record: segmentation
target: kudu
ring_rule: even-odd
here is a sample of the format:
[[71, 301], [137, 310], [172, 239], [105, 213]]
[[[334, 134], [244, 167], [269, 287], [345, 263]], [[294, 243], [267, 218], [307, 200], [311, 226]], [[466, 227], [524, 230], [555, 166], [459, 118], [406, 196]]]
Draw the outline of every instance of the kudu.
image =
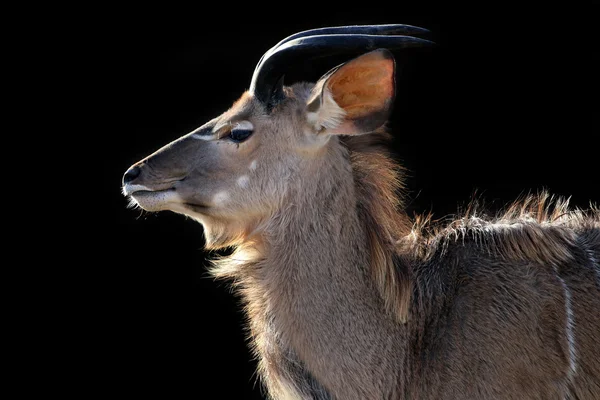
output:
[[[427, 30], [405, 25], [381, 25], [315, 29], [290, 36], [268, 51], [257, 65], [248, 91], [226, 112], [133, 165], [124, 175], [122, 191], [134, 205], [148, 211], [168, 210], [187, 215], [203, 225], [207, 248], [234, 247], [233, 253], [214, 262], [213, 274], [230, 279], [243, 297], [248, 318], [251, 345], [259, 361], [259, 375], [272, 399], [600, 399], [600, 212], [593, 206], [588, 210], [569, 210], [566, 203], [543, 194], [517, 202], [501, 214], [487, 218], [474, 209], [444, 226], [407, 215], [401, 204], [402, 170], [386, 150], [388, 136], [384, 130], [395, 95], [395, 60], [388, 50], [420, 46], [431, 42], [416, 37]], [[357, 57], [331, 70], [315, 83], [282, 84], [285, 67], [299, 58], [310, 59], [332, 54]]]

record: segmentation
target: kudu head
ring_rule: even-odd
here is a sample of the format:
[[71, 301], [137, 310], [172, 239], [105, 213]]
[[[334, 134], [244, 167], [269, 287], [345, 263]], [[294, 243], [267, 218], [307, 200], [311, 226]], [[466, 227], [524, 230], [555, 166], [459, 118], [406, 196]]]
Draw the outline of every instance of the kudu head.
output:
[[[421, 46], [432, 42], [410, 36], [425, 33], [425, 29], [404, 25], [379, 25], [314, 29], [290, 36], [269, 50], [261, 59], [255, 69], [249, 90], [227, 111], [190, 133], [168, 144], [129, 168], [123, 178], [123, 193], [131, 199], [131, 204], [148, 211], [169, 210], [187, 215], [201, 222], [205, 230], [207, 247], [220, 247], [235, 244], [249, 235], [290, 201], [291, 185], [298, 192], [316, 176], [315, 169], [334, 163], [339, 168], [350, 168], [348, 159], [333, 159], [344, 150], [335, 135], [359, 135], [374, 131], [386, 122], [393, 102], [395, 89], [395, 63], [391, 53], [385, 48], [401, 48]], [[333, 69], [314, 84], [282, 85], [285, 66], [299, 59], [305, 60], [337, 54], [357, 55], [364, 54]]]

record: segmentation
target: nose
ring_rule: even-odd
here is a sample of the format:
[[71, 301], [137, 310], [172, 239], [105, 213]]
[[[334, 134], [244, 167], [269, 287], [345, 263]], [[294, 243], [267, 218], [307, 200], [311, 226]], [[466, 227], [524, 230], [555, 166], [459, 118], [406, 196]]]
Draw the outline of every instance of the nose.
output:
[[124, 186], [132, 181], [140, 175], [141, 170], [138, 166], [134, 166], [130, 168], [125, 172], [123, 179], [122, 181]]

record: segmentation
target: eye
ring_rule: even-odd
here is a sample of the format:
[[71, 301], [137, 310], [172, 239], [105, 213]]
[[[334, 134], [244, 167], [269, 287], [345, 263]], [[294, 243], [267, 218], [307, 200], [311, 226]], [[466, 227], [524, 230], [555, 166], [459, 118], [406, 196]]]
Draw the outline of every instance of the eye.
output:
[[230, 140], [236, 143], [240, 143], [246, 140], [253, 132], [253, 126], [250, 122], [246, 121], [242, 121], [235, 124], [232, 128], [228, 136]]
[[232, 129], [229, 135], [229, 137], [232, 141], [237, 142], [242, 142], [248, 138], [253, 132], [252, 130], [242, 129], [234, 129], [236, 128]]

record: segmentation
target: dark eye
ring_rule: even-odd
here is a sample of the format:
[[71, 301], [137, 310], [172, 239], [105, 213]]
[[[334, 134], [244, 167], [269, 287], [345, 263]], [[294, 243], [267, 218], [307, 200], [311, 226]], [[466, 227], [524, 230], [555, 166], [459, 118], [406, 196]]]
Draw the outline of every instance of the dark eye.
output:
[[253, 132], [253, 125], [248, 121], [242, 121], [235, 124], [232, 128], [228, 137], [232, 141], [238, 143], [242, 142], [248, 138]]
[[253, 132], [252, 130], [246, 129], [241, 129], [237, 128], [239, 129], [232, 129], [229, 135], [229, 137], [232, 141], [237, 142], [237, 143], [242, 142], [248, 138]]

